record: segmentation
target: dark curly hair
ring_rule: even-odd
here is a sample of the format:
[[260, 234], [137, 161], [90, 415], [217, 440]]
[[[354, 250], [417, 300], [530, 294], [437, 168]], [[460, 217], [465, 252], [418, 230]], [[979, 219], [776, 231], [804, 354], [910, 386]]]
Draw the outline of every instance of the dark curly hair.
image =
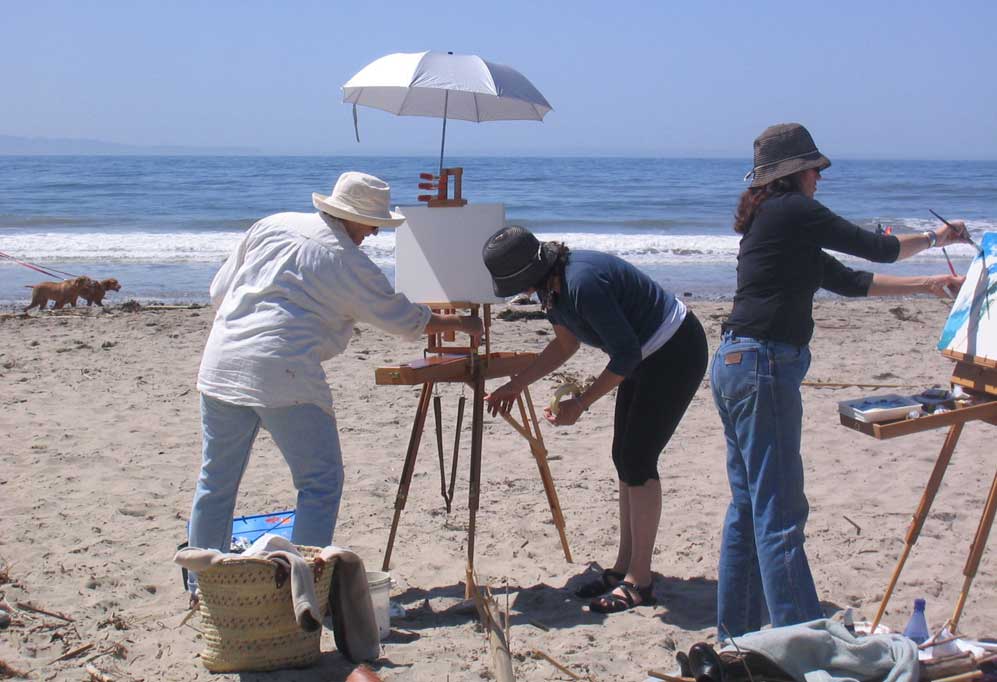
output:
[[740, 234], [746, 234], [749, 230], [759, 208], [764, 201], [771, 197], [802, 190], [801, 180], [804, 170], [772, 181], [761, 187], [749, 188], [742, 193], [735, 212], [733, 230]]
[[553, 288], [553, 284], [556, 278], [563, 286], [565, 267], [568, 261], [570, 249], [564, 243], [556, 242], [547, 242], [556, 248], [556, 259], [554, 264], [541, 280], [534, 285], [542, 310], [547, 311], [556, 303], [557, 293]]

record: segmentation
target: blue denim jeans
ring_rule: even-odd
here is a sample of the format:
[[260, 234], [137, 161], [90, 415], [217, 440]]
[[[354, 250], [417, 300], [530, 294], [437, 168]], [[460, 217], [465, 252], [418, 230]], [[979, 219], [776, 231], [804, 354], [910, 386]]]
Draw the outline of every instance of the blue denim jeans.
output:
[[[221, 401], [201, 394], [201, 408], [203, 443], [203, 461], [193, 501], [188, 532], [189, 546], [229, 551], [233, 517], [240, 482], [249, 461], [252, 445], [261, 426], [269, 432], [288, 465], [298, 494], [292, 543], [323, 547], [331, 543], [342, 494], [344, 476], [341, 451], [335, 417], [313, 404], [274, 408], [240, 406]], [[196, 585], [196, 576], [191, 573], [187, 582], [192, 592]]]
[[721, 639], [760, 629], [762, 625], [764, 603], [773, 626], [791, 625], [823, 617], [804, 547], [804, 531], [809, 509], [804, 490], [803, 466], [800, 451], [802, 412], [800, 385], [810, 365], [809, 347], [734, 336], [727, 332], [715, 355], [711, 371], [711, 388], [724, 428], [727, 450], [727, 472], [732, 497], [725, 519], [718, 572], [718, 623]]

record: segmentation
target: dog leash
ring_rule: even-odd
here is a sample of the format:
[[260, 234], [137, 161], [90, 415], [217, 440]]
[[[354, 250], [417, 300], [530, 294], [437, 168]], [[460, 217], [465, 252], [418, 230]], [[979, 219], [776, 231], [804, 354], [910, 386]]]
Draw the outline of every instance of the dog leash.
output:
[[48, 270], [36, 265], [22, 261], [4, 252], [0, 252], [0, 256], [28, 268], [49, 276], [61, 279], [65, 279], [64, 277], [60, 277], [60, 275], [66, 275], [67, 277], [74, 278], [79, 276], [73, 274], [54, 269]]

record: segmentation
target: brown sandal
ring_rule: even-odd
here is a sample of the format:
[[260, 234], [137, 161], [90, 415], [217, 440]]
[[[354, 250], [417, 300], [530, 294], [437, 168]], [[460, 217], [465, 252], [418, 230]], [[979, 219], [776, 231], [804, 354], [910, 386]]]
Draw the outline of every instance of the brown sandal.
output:
[[[652, 605], [656, 603], [653, 593], [653, 582], [643, 587], [638, 586], [628, 581], [622, 581], [612, 592], [591, 601], [589, 605], [590, 610], [599, 613], [615, 613], [646, 605]], [[614, 593], [617, 589], [622, 591], [622, 595]], [[637, 596], [642, 601], [636, 602]]]
[[599, 577], [587, 581], [577, 588], [574, 594], [580, 598], [587, 599], [600, 596], [610, 591], [619, 585], [626, 577], [624, 573], [610, 569], [604, 569]]

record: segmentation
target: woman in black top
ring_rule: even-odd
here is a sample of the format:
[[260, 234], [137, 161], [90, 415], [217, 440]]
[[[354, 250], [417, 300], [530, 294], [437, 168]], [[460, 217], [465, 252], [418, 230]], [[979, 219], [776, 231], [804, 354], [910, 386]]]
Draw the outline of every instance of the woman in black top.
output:
[[824, 251], [828, 248], [876, 262], [894, 262], [929, 248], [964, 241], [961, 221], [932, 232], [895, 236], [873, 234], [838, 216], [813, 199], [820, 173], [831, 164], [817, 149], [809, 133], [799, 124], [772, 125], [754, 142], [753, 184], [742, 194], [735, 216], [735, 230], [742, 235], [738, 258], [736, 296], [711, 368], [711, 389], [725, 429], [728, 476], [732, 497], [725, 520], [718, 574], [718, 625], [721, 639], [760, 629], [764, 604], [773, 626], [791, 625], [823, 617], [804, 549], [804, 528], [809, 509], [804, 490], [800, 442], [802, 411], [800, 386], [810, 364], [808, 344], [814, 328], [812, 309], [814, 293], [821, 287], [844, 296], [930, 294], [950, 296], [964, 280], [957, 276], [907, 277], [888, 276], [850, 269]]

